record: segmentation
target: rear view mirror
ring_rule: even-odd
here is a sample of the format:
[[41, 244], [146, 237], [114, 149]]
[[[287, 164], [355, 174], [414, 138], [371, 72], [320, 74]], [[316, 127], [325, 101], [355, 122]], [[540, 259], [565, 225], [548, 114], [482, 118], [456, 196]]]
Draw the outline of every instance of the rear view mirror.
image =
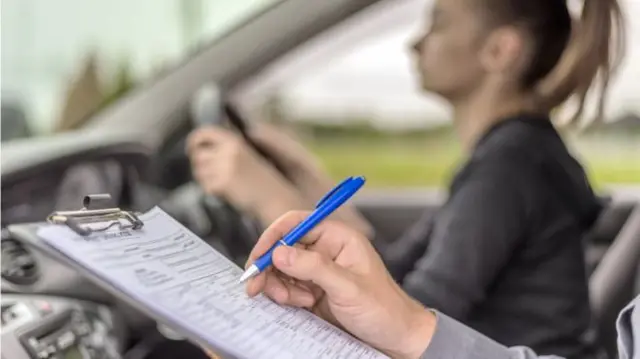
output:
[[223, 112], [223, 104], [221, 91], [218, 85], [214, 83], [210, 83], [203, 86], [195, 92], [190, 104], [190, 112], [194, 127], [210, 125], [218, 126], [223, 124], [224, 119]]

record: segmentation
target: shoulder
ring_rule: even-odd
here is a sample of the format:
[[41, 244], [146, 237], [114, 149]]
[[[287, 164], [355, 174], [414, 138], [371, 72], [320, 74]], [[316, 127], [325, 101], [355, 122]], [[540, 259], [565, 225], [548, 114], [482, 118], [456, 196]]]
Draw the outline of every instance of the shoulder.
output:
[[524, 212], [527, 216], [533, 213], [544, 196], [546, 189], [545, 181], [535, 159], [530, 157], [517, 143], [509, 142], [497, 147], [489, 149], [481, 153], [476, 153], [456, 176], [450, 187], [451, 202], [454, 207], [469, 207], [490, 206], [494, 212], [501, 208], [518, 213]]
[[502, 218], [517, 216], [524, 216], [528, 217], [537, 206], [542, 185], [534, 165], [530, 162], [508, 153], [494, 153], [479, 159], [472, 159], [463, 170], [459, 172], [452, 183], [450, 190], [450, 198], [444, 210], [448, 209], [453, 217], [464, 217], [464, 213], [474, 217], [479, 217], [478, 212], [485, 212], [483, 216], [490, 215]]
[[553, 128], [546, 125], [540, 119], [533, 121], [524, 120], [510, 120], [498, 125], [480, 140], [473, 152], [470, 161], [481, 173], [488, 171], [493, 172], [499, 175], [507, 173], [518, 175], [520, 171], [530, 174], [549, 152], [549, 147], [564, 147], [562, 141]]
[[542, 168], [548, 163], [556, 161], [552, 157], [565, 157], [567, 151], [561, 139], [552, 127], [543, 124], [543, 120], [539, 119], [533, 125], [531, 121], [508, 121], [492, 131], [482, 139], [474, 150], [468, 164], [467, 174], [470, 178], [487, 180], [502, 185], [507, 185], [507, 188], [522, 185], [530, 189], [544, 182], [543, 176], [541, 176]]
[[549, 160], [549, 156], [563, 155], [567, 154], [567, 150], [561, 138], [547, 119], [533, 119], [523, 118], [519, 120], [510, 120], [500, 125], [488, 134], [478, 144], [473, 153], [471, 161], [482, 164], [480, 167], [489, 168], [500, 166], [505, 172], [510, 168], [525, 171], [535, 171], [541, 163]]

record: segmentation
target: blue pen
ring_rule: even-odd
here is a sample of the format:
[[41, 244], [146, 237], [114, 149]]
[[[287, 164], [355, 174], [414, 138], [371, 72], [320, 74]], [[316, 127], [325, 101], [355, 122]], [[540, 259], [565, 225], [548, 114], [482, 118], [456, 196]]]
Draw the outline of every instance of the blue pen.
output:
[[286, 235], [280, 240], [273, 245], [271, 249], [255, 261], [242, 275], [239, 282], [243, 282], [250, 278], [259, 274], [272, 264], [272, 253], [278, 246], [283, 245], [292, 246], [300, 240], [312, 229], [336, 210], [349, 199], [364, 185], [365, 181], [364, 177], [349, 177], [329, 192], [317, 203], [316, 208], [309, 216], [295, 227]]

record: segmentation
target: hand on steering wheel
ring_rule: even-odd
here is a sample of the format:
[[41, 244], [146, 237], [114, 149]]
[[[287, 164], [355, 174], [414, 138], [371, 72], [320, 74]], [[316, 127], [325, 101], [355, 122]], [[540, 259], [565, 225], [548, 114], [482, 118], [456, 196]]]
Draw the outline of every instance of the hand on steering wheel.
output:
[[264, 225], [269, 224], [288, 210], [306, 208], [305, 202], [295, 188], [269, 163], [255, 152], [241, 137], [226, 129], [211, 126], [197, 129], [189, 136], [187, 150], [192, 166], [194, 177], [207, 194], [218, 196], [223, 198], [239, 211], [256, 216]]

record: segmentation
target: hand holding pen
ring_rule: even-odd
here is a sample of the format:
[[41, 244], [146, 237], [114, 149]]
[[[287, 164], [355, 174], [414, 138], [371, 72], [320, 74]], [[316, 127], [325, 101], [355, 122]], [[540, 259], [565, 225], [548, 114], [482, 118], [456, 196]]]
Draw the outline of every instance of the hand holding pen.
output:
[[[279, 304], [305, 308], [322, 318], [342, 328], [393, 358], [418, 358], [428, 345], [435, 328], [435, 316], [403, 291], [391, 277], [370, 241], [359, 232], [338, 221], [324, 221], [314, 226], [301, 226], [316, 214], [317, 209], [311, 215], [307, 212], [291, 212], [276, 221], [261, 236], [249, 257], [249, 263], [255, 264], [267, 252], [274, 270], [261, 270], [258, 275], [248, 280], [246, 289], [249, 297], [262, 293]], [[281, 241], [287, 238], [300, 238], [295, 241], [305, 246], [282, 245]], [[298, 228], [308, 228], [305, 234]]]
[[349, 177], [340, 184], [325, 195], [318, 203], [315, 210], [303, 221], [294, 228], [281, 239], [274, 244], [272, 248], [259, 258], [258, 257], [240, 278], [240, 283], [262, 272], [267, 268], [272, 265], [272, 256], [274, 249], [281, 245], [292, 246], [297, 243], [312, 229], [344, 204], [348, 200], [364, 185], [365, 181], [364, 177]]

